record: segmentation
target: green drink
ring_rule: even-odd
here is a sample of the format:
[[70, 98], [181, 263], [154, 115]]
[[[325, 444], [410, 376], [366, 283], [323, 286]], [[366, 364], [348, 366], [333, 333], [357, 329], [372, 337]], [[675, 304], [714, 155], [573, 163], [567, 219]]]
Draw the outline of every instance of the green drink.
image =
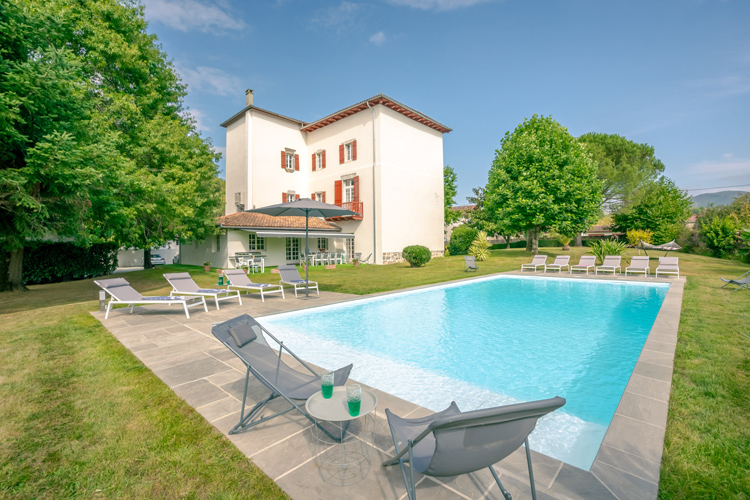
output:
[[331, 383], [330, 385], [326, 384], [322, 384], [321, 389], [322, 387], [322, 394], [325, 399], [328, 399], [332, 397], [333, 390], [333, 386]]
[[322, 373], [321, 378], [321, 391], [324, 398], [328, 399], [332, 397], [334, 381], [334, 372], [327, 370]]
[[349, 414], [352, 416], [357, 416], [360, 414], [361, 402], [361, 387], [358, 385], [347, 385], [346, 388], [347, 399]]
[[358, 416], [360, 412], [361, 402], [361, 400], [357, 399], [359, 400], [348, 400], [348, 409], [351, 416]]

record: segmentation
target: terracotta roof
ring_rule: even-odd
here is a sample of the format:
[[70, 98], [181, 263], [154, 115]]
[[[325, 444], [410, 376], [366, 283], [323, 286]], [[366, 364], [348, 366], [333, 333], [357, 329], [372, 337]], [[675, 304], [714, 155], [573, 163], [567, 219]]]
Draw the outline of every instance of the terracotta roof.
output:
[[456, 211], [461, 211], [474, 210], [476, 207], [476, 203], [471, 205], [455, 206], [451, 207], [451, 210]]
[[[217, 224], [225, 228], [252, 228], [305, 229], [305, 217], [289, 216], [276, 217], [263, 214], [246, 212], [239, 212], [216, 218]], [[309, 217], [309, 229], [333, 231], [341, 232], [342, 228], [318, 218]]]

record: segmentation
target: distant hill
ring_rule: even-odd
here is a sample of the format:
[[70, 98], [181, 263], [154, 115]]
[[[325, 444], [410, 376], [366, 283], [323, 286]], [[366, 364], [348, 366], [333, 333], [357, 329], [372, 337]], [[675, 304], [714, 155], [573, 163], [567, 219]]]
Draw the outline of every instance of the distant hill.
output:
[[736, 197], [747, 193], [747, 191], [720, 191], [722, 192], [706, 193], [694, 196], [693, 197], [693, 208], [707, 207], [711, 205], [718, 206], [731, 204]]

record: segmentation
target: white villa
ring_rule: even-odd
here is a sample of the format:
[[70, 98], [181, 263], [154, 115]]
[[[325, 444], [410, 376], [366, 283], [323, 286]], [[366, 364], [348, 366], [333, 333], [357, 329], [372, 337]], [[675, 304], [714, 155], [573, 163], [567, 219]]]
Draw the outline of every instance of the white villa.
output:
[[443, 256], [443, 134], [452, 130], [423, 114], [382, 94], [360, 102], [313, 122], [296, 120], [253, 105], [253, 90], [246, 91], [246, 107], [221, 124], [227, 130], [225, 215], [216, 221], [226, 232], [206, 242], [185, 242], [181, 247], [181, 262], [188, 264], [200, 264], [209, 260], [214, 267], [233, 267], [238, 256], [250, 253], [263, 257], [267, 266], [298, 262], [304, 253], [305, 220], [301, 217], [268, 217], [243, 211], [307, 197], [347, 208], [362, 216], [310, 221], [310, 251], [344, 252], [348, 261], [357, 252], [364, 258], [371, 254], [370, 263], [383, 264], [401, 261], [401, 251], [405, 246], [418, 244], [427, 246], [435, 256]]

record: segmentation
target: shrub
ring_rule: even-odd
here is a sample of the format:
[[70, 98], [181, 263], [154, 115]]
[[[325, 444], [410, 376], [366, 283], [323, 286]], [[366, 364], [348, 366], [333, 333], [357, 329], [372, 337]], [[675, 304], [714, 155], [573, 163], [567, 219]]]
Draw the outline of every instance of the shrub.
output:
[[738, 252], [742, 258], [746, 262], [750, 262], [750, 229], [742, 229], [740, 237], [741, 246]]
[[614, 256], [621, 255], [626, 248], [626, 244], [615, 239], [611, 239], [607, 240], [593, 241], [589, 244], [592, 253], [596, 256], [598, 261], [603, 263], [604, 257], [607, 256]]
[[487, 240], [487, 234], [483, 231], [479, 231], [475, 239], [472, 243], [468, 251], [468, 255], [474, 256], [477, 261], [486, 261], [489, 257], [489, 250], [490, 244]]
[[700, 232], [701, 238], [716, 257], [725, 258], [734, 253], [736, 246], [736, 234], [738, 229], [736, 219], [730, 215], [723, 217], [716, 217], [704, 223], [701, 223]]
[[637, 247], [640, 243], [640, 241], [647, 243], [652, 243], [654, 233], [652, 231], [640, 229], [628, 229], [627, 234], [628, 244], [633, 247]]
[[465, 225], [462, 225], [455, 228], [452, 233], [448, 247], [449, 255], [466, 255], [472, 243], [476, 238], [478, 230]]
[[402, 257], [413, 267], [420, 267], [431, 261], [431, 252], [426, 246], [419, 245], [406, 246], [402, 251]]
[[24, 284], [39, 284], [84, 279], [113, 273], [117, 266], [117, 256], [118, 246], [110, 243], [95, 244], [87, 248], [80, 247], [68, 242], [36, 242], [28, 245], [24, 250], [23, 279]]

